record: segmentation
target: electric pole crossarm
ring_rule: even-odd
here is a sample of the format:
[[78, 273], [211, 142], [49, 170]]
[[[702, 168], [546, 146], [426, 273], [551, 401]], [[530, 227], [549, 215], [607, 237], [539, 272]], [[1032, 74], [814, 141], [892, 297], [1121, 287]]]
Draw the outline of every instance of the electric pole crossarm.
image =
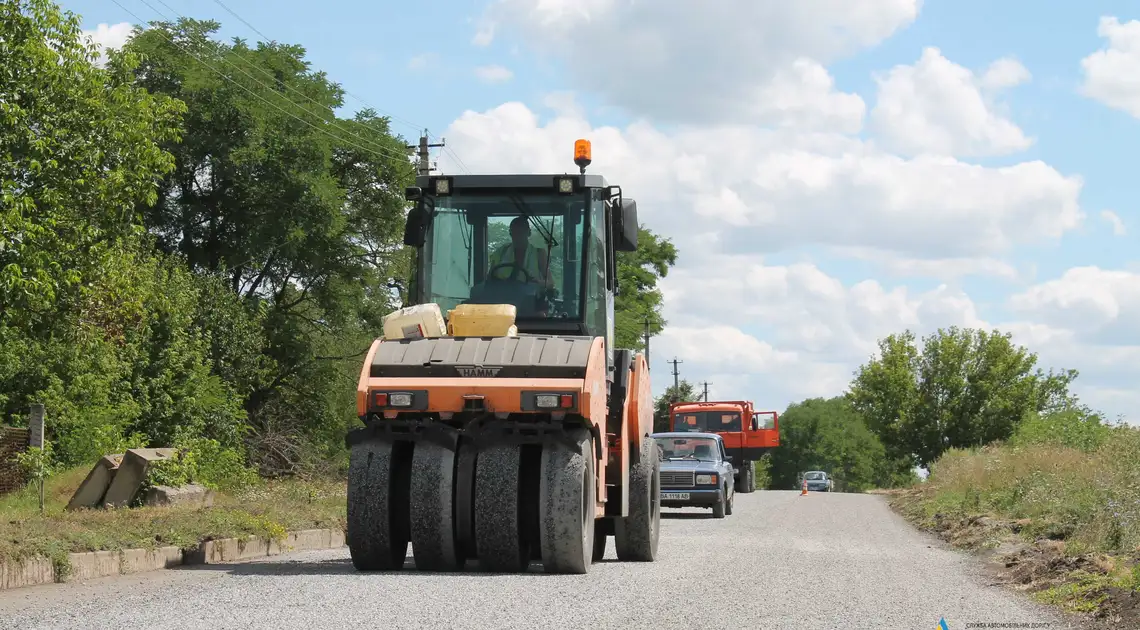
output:
[[428, 130], [425, 129], [419, 140], [418, 146], [414, 145], [406, 145], [406, 149], [410, 152], [418, 149], [418, 175], [429, 175], [433, 169], [430, 163], [430, 148], [441, 148], [445, 146], [445, 142], [430, 144]]
[[675, 392], [679, 392], [679, 375], [678, 364], [684, 363], [676, 358], [669, 362], [673, 365], [674, 387]]

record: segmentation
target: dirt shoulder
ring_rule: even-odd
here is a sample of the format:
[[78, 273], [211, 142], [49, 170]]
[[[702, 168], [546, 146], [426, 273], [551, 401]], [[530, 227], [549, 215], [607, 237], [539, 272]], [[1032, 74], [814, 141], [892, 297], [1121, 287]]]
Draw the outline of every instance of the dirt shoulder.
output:
[[976, 553], [995, 583], [1024, 593], [1037, 601], [1055, 606], [1090, 630], [1140, 628], [1140, 550], [1130, 554], [1109, 554], [1082, 550], [1081, 546], [1061, 539], [1038, 536], [1031, 533], [1040, 530], [1031, 519], [1008, 520], [985, 514], [967, 514], [938, 511], [928, 492], [923, 487], [873, 492], [885, 496], [892, 509], [919, 529], [934, 534], [954, 547]]
[[344, 527], [346, 514], [345, 481], [333, 479], [265, 481], [238, 491], [217, 491], [211, 507], [178, 506], [66, 511], [64, 507], [88, 471], [78, 468], [51, 480], [45, 490], [46, 513], [40, 514], [38, 489], [29, 487], [0, 499], [0, 562], [36, 555], [50, 557], [57, 565], [66, 564], [68, 553], [176, 546], [189, 550], [208, 540], [254, 535], [280, 539], [290, 530]]

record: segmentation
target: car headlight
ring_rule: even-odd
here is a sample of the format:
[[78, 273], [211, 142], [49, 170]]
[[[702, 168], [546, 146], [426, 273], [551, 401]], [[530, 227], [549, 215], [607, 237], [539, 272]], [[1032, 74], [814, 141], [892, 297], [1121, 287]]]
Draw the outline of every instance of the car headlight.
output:
[[700, 474], [696, 476], [695, 481], [697, 485], [715, 485], [717, 482], [717, 474]]

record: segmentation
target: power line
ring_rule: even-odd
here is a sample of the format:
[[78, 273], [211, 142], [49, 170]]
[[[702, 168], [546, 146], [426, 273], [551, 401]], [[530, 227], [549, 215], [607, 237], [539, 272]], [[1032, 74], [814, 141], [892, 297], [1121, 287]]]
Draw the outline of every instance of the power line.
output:
[[[308, 109], [302, 107], [297, 103], [292, 101], [276, 90], [262, 82], [224, 57], [219, 57], [220, 61], [240, 72], [256, 84], [269, 91], [278, 93], [288, 102], [301, 110], [319, 117], [323, 122], [333, 124], [357, 121], [338, 119], [330, 106], [317, 100], [289, 85], [281, 81], [281, 86], [299, 95], [323, 109], [328, 111], [332, 118], [325, 118]], [[393, 158], [399, 157], [404, 160], [407, 155], [400, 155], [392, 149], [354, 133], [348, 129], [337, 129], [377, 149], [383, 155]], [[238, 56], [250, 67], [256, 69], [272, 81], [279, 80], [263, 68], [255, 65], [244, 57]], [[166, 14], [158, 10], [146, 0], [140, 0], [144, 5], [148, 6], [151, 10], [172, 22]], [[184, 15], [180, 14], [163, 0], [155, 0], [180, 18], [187, 19]], [[345, 143], [360, 148], [365, 148], [351, 143]]]
[[[405, 118], [402, 118], [392, 113], [379, 108], [341, 86], [341, 90], [345, 95], [357, 100], [363, 105], [386, 116], [391, 119], [401, 122], [408, 126], [417, 130], [417, 133], [423, 127]], [[261, 36], [262, 39], [267, 42], [272, 42], [277, 41], [264, 33], [220, 0], [214, 0], [215, 3], [255, 33]], [[436, 147], [440, 148], [455, 161], [456, 165], [465, 172], [470, 173], [471, 171], [459, 156], [449, 147], [445, 146], [445, 140], [441, 137], [439, 143], [428, 145], [430, 147]], [[306, 94], [297, 90], [293, 90], [302, 96], [312, 101], [313, 99]], [[259, 70], [271, 79], [275, 78], [263, 69], [258, 67]], [[157, 0], [172, 11], [177, 12], [161, 0]], [[422, 161], [424, 156], [420, 155], [421, 160], [420, 173], [424, 173]], [[429, 139], [434, 137], [424, 129], [424, 133]], [[292, 90], [291, 86], [286, 85], [286, 87]], [[416, 149], [413, 145], [409, 150]]]
[[[244, 85], [238, 82], [206, 61], [194, 52], [178, 43], [169, 33], [161, 29], [155, 29], [162, 34], [174, 45], [195, 58], [205, 66], [223, 78], [237, 86], [264, 103], [308, 126], [318, 132], [348, 146], [372, 153], [377, 156], [390, 158], [394, 157], [394, 153], [381, 153], [369, 148], [354, 144], [323, 129], [314, 125], [308, 121], [266, 99]], [[117, 0], [111, 0], [117, 5], [141, 23], [146, 23], [143, 19], [132, 11], [124, 6]], [[150, 5], [145, 0], [141, 0], [144, 4], [163, 17], [168, 17]], [[269, 88], [254, 79], [254, 81], [263, 87]], [[298, 105], [286, 98], [285, 100], [293, 105]], [[400, 157], [406, 159], [405, 155]]]
[[[422, 126], [376, 107], [362, 98], [350, 92], [342, 86], [341, 89], [346, 95], [351, 97], [367, 107], [387, 116], [391, 119], [402, 122], [412, 128], [419, 130]], [[222, 0], [212, 0], [218, 5], [249, 28], [267, 42], [276, 41], [261, 31], [226, 5]], [[445, 147], [445, 139], [440, 138], [440, 142], [429, 146], [442, 148], [445, 153], [451, 157], [464, 172], [471, 173], [462, 159], [449, 147]], [[162, 0], [157, 0], [169, 9], [177, 14], [175, 10], [166, 5]], [[258, 68], [270, 78], [274, 78], [262, 69]], [[429, 139], [435, 137], [427, 133], [425, 128], [425, 132]], [[297, 92], [306, 98], [310, 98], [303, 93]]]
[[[346, 90], [343, 90], [346, 95], [351, 97], [368, 107], [387, 116], [392, 119], [403, 123], [416, 130], [423, 129], [422, 125], [417, 124], [375, 107], [361, 98]], [[276, 41], [262, 32], [249, 22], [236, 13], [220, 0], [213, 1], [268, 42]]]

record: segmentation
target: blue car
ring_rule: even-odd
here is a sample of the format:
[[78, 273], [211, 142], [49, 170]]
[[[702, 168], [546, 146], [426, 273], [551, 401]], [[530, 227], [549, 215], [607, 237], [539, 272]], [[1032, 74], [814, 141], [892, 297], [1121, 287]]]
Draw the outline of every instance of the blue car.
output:
[[726, 453], [722, 437], [716, 433], [694, 432], [663, 432], [652, 434], [661, 452], [660, 476], [661, 506], [670, 508], [693, 507], [712, 508], [714, 518], [722, 518], [732, 513], [735, 494], [734, 476], [736, 472]]

